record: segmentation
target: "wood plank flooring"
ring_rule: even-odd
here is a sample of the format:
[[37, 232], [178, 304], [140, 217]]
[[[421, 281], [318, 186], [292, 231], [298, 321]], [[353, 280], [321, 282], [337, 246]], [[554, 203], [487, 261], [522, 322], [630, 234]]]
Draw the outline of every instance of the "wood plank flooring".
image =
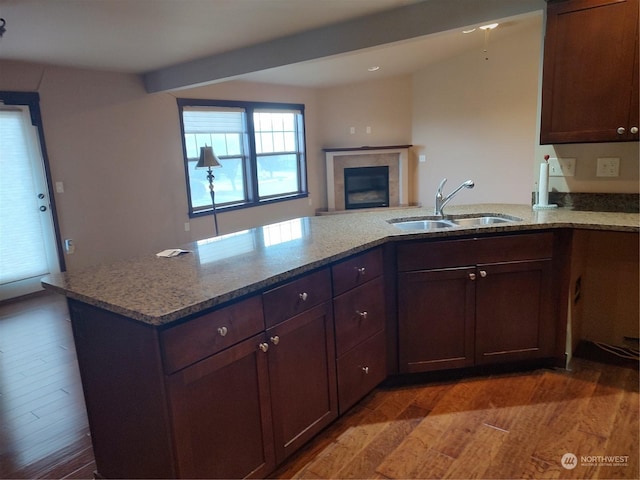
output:
[[92, 478], [95, 467], [84, 402], [66, 304], [63, 296], [49, 294], [31, 297], [26, 300], [0, 305], [0, 478]]
[[[639, 478], [639, 413], [638, 371], [574, 358], [570, 371], [542, 369], [518, 374], [506, 374], [392, 387], [378, 388], [295, 455], [272, 476], [280, 478]], [[95, 468], [66, 304], [61, 296], [42, 295], [19, 302], [0, 305], [0, 478], [92, 478]], [[561, 458], [566, 453], [576, 454], [576, 467], [570, 470], [562, 467]], [[616, 465], [597, 456], [626, 456], [626, 460]]]

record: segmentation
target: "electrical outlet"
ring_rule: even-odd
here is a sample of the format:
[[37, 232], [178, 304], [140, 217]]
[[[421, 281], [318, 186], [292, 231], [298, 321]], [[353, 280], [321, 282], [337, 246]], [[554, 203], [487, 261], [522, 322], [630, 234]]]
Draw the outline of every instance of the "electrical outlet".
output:
[[64, 242], [64, 247], [67, 254], [73, 254], [75, 251], [75, 245], [73, 240], [71, 239], [65, 239]]
[[549, 176], [554, 177], [571, 177], [575, 176], [575, 172], [576, 158], [558, 158], [552, 157], [548, 159], [549, 169]]
[[597, 166], [596, 177], [619, 177], [619, 170], [620, 158], [616, 157], [603, 157], [601, 158], [597, 158]]

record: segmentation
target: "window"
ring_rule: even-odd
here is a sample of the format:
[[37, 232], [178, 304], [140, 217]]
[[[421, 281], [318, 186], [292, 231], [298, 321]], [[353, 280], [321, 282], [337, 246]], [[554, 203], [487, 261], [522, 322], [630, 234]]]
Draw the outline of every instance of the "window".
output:
[[211, 213], [212, 207], [206, 170], [196, 168], [201, 146], [212, 146], [223, 167], [213, 169], [216, 209], [221, 210], [250, 207], [270, 202], [287, 200], [307, 196], [305, 143], [304, 138], [304, 106], [296, 104], [277, 104], [267, 103], [178, 99], [183, 141], [183, 148], [190, 217]]

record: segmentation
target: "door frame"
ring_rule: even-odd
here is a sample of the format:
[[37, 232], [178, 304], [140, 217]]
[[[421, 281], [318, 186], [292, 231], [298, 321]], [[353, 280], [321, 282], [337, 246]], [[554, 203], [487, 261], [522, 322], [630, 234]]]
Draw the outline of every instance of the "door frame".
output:
[[4, 105], [27, 106], [29, 109], [32, 125], [36, 128], [38, 136], [44, 169], [50, 207], [53, 223], [57, 254], [59, 267], [61, 272], [66, 271], [64, 256], [56, 206], [52, 185], [53, 185], [46, 146], [42, 118], [39, 104], [40, 100], [39, 93], [35, 92], [0, 91], [0, 100]]

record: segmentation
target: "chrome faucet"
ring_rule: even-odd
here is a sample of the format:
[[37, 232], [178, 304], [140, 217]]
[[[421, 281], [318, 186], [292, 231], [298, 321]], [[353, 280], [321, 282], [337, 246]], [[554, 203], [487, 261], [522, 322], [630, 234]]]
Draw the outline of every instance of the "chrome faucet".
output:
[[473, 188], [475, 185], [472, 180], [468, 180], [463, 183], [457, 188], [448, 195], [443, 198], [442, 190], [447, 180], [445, 177], [441, 182], [437, 190], [435, 198], [435, 209], [434, 214], [440, 217], [444, 217], [443, 209], [446, 204], [463, 188]]

